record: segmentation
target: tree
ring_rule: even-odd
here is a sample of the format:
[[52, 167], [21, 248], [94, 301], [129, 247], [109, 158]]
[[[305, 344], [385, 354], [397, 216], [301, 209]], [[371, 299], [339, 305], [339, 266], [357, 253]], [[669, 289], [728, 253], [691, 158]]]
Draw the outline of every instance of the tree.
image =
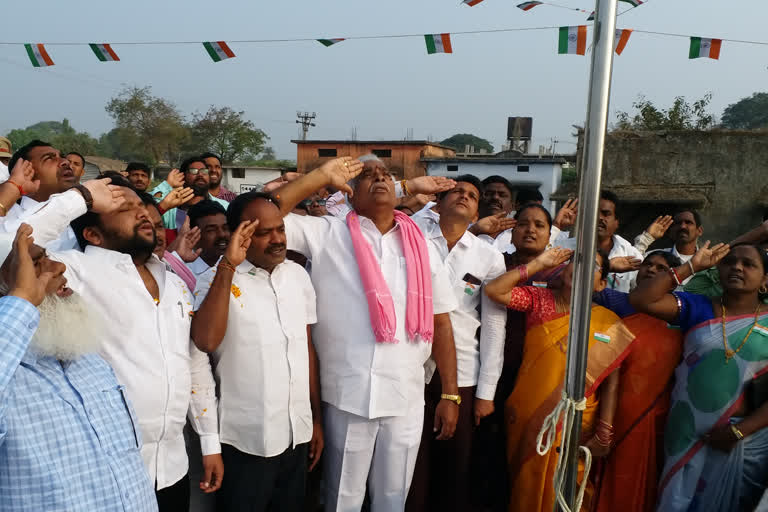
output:
[[111, 99], [105, 109], [115, 121], [116, 129], [111, 136], [111, 142], [119, 155], [124, 158], [142, 160], [152, 164], [177, 162], [181, 156], [183, 148], [189, 136], [189, 132], [183, 117], [171, 101], [151, 95], [151, 87], [127, 87], [116, 97]]
[[458, 152], [464, 152], [467, 145], [474, 147], [476, 152], [483, 148], [489, 153], [493, 153], [493, 145], [487, 140], [471, 134], [456, 134], [440, 142], [440, 144], [446, 146], [454, 148]]
[[749, 97], [744, 98], [733, 104], [728, 105], [725, 109], [722, 116], [722, 123], [723, 127], [731, 129], [739, 129], [752, 130], [768, 127], [768, 93], [764, 93], [755, 92]]
[[235, 163], [242, 160], [252, 160], [263, 151], [268, 137], [262, 130], [255, 128], [252, 122], [243, 118], [244, 111], [238, 112], [229, 107], [218, 107], [211, 106], [205, 114], [195, 113], [190, 127], [192, 147], [197, 151], [204, 150], [211, 151], [220, 155], [223, 163]]
[[265, 147], [260, 156], [260, 159], [263, 160], [267, 161], [274, 160], [276, 159], [276, 155], [274, 149], [270, 146], [266, 147]]
[[681, 96], [676, 97], [671, 107], [666, 110], [657, 108], [652, 102], [641, 95], [632, 105], [636, 112], [631, 118], [629, 112], [621, 111], [617, 112], [617, 121], [616, 130], [639, 131], [684, 130], [708, 130], [715, 127], [715, 117], [707, 109], [712, 97], [712, 93], [707, 93], [704, 97], [690, 104]]
[[7, 136], [11, 141], [13, 147], [18, 149], [31, 141], [36, 139], [51, 143], [55, 147], [63, 152], [76, 151], [84, 155], [100, 154], [98, 141], [86, 132], [78, 132], [72, 127], [67, 119], [60, 121], [45, 121], [33, 124], [23, 129], [15, 129], [10, 131]]

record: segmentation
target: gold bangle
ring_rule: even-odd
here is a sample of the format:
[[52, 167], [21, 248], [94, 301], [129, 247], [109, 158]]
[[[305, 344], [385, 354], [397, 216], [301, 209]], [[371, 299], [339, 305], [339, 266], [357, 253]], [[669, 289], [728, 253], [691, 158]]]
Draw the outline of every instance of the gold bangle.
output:
[[411, 195], [409, 190], [408, 189], [407, 184], [407, 180], [404, 179], [400, 181], [401, 187], [406, 197], [408, 197]]
[[8, 212], [7, 209], [4, 204], [0, 202], [0, 208], [2, 208], [3, 214], [3, 216], [6, 216]]
[[739, 441], [743, 440], [745, 436], [744, 435], [738, 428], [735, 424], [730, 424], [730, 428], [732, 432], [738, 441]]

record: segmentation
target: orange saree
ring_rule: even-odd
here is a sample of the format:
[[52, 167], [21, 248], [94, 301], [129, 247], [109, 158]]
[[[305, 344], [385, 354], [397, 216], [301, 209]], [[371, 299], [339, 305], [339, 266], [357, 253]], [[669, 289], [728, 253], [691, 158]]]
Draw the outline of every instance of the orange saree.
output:
[[[555, 407], [561, 396], [565, 372], [569, 315], [563, 315], [536, 325], [530, 326], [526, 336], [523, 359], [514, 390], [506, 402], [505, 413], [507, 432], [507, 453], [511, 483], [509, 511], [552, 512], [555, 500], [553, 479], [558, 453], [554, 448], [544, 456], [539, 456], [536, 451], [536, 438], [545, 418]], [[599, 384], [618, 367], [627, 355], [634, 336], [614, 313], [600, 306], [593, 306], [592, 310], [586, 380], [587, 407], [582, 416], [582, 428], [586, 435], [591, 435], [598, 416], [599, 404]], [[560, 446], [559, 434], [554, 446]]]
[[614, 422], [615, 443], [610, 454], [595, 474], [597, 512], [647, 512], [655, 510], [659, 480], [664, 461], [663, 446], [663, 435], [670, 404], [671, 380], [682, 354], [682, 335], [680, 330], [669, 327], [667, 323], [644, 314], [635, 314], [623, 319], [625, 325], [636, 335], [636, 341], [621, 367], [618, 403]]

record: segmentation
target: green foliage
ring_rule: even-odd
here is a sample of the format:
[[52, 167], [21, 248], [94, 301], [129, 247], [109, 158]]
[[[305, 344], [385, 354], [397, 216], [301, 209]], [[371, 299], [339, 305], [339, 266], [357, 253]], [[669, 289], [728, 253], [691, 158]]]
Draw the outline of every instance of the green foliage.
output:
[[673, 131], [684, 130], [708, 130], [715, 127], [715, 117], [707, 110], [713, 94], [708, 93], [702, 98], [690, 104], [681, 96], [676, 97], [670, 109], [661, 109], [655, 106], [652, 102], [641, 95], [632, 105], [635, 110], [634, 115], [630, 116], [629, 112], [621, 111], [617, 112], [617, 119], [616, 130], [639, 131], [655, 131], [668, 130]]
[[123, 159], [136, 159], [145, 161], [152, 165], [164, 162], [176, 162], [181, 159], [183, 148], [189, 137], [189, 131], [181, 114], [173, 103], [165, 99], [153, 96], [150, 87], [134, 87], [126, 87], [117, 97], [111, 99], [105, 109], [115, 121], [116, 127], [111, 136], [112, 147], [117, 149], [118, 156]]
[[481, 149], [485, 149], [489, 153], [493, 153], [493, 145], [487, 140], [471, 134], [456, 134], [440, 142], [440, 144], [446, 146], [454, 148], [458, 152], [464, 152], [466, 145], [474, 146], [476, 153]]
[[264, 150], [265, 143], [268, 137], [262, 130], [256, 128], [251, 121], [244, 119], [244, 111], [238, 112], [229, 107], [218, 107], [211, 106], [205, 114], [195, 113], [192, 117], [192, 122], [189, 129], [191, 135], [189, 143], [190, 152], [198, 152], [211, 151], [221, 156], [222, 163], [234, 163], [255, 158]]
[[77, 132], [70, 124], [68, 119], [61, 121], [46, 121], [37, 123], [22, 129], [11, 130], [7, 135], [15, 149], [19, 148], [33, 140], [37, 139], [48, 142], [65, 153], [71, 151], [76, 151], [84, 155], [98, 154], [100, 149], [98, 141], [86, 132]]
[[762, 92], [755, 92], [749, 97], [744, 98], [733, 104], [728, 105], [725, 109], [722, 116], [722, 126], [729, 129], [734, 129], [751, 130], [764, 128], [768, 128], [768, 93]]

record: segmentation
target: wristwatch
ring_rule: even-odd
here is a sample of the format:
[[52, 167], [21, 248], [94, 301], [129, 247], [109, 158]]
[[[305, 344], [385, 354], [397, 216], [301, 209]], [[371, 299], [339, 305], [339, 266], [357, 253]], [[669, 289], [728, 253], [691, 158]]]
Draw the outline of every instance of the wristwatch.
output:
[[460, 395], [442, 394], [441, 395], [441, 399], [452, 401], [456, 403], [456, 405], [460, 405], [461, 403], [461, 399]]
[[77, 184], [72, 187], [80, 192], [85, 202], [87, 210], [90, 211], [93, 206], [93, 199], [92, 195], [88, 189], [88, 188], [81, 184]]

